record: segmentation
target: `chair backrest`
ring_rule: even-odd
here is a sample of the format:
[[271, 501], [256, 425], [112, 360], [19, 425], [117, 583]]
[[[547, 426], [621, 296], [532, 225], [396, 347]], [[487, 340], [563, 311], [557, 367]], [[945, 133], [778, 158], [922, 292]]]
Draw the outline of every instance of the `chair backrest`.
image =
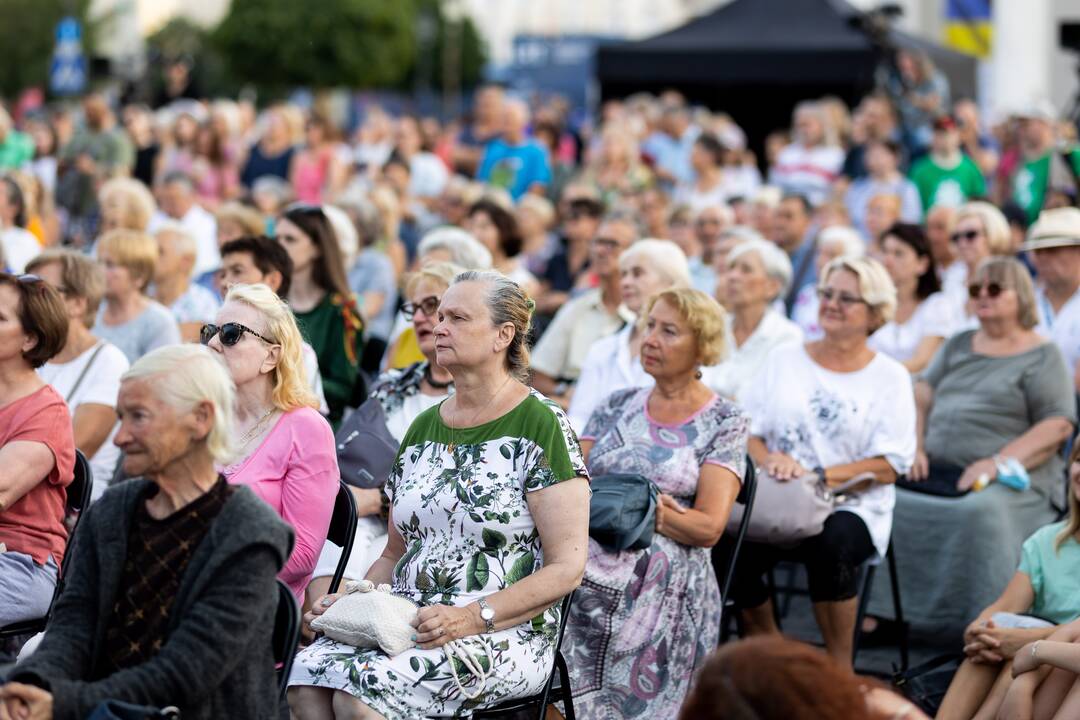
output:
[[353, 546], [357, 524], [357, 514], [355, 500], [348, 486], [343, 482], [339, 481], [339, 488], [327, 536], [328, 541], [342, 548], [342, 552], [329, 588], [330, 593], [337, 592], [345, 571]]
[[72, 482], [68, 485], [66, 507], [68, 514], [75, 514], [80, 515], [88, 507], [92, 495], [93, 479], [93, 474], [87, 459], [80, 450], [76, 449], [75, 454], [74, 477]]
[[735, 502], [744, 506], [742, 519], [739, 524], [732, 548], [731, 555], [726, 566], [726, 571], [720, 585], [722, 603], [726, 601], [741, 547], [751, 518], [756, 491], [756, 470], [752, 458], [747, 454], [746, 459], [746, 467], [741, 488], [736, 498]]
[[278, 668], [279, 700], [284, 698], [292, 665], [300, 641], [301, 621], [300, 608], [290, 588], [281, 581], [276, 580], [278, 603], [274, 623], [272, 642], [275, 664]]

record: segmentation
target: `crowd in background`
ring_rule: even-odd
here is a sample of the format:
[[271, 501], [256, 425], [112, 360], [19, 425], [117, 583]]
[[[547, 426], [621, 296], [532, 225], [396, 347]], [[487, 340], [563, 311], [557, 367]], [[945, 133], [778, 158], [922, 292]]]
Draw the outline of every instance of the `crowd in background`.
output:
[[[332, 435], [368, 397], [377, 399], [393, 441], [425, 451], [432, 437], [452, 456], [460, 439], [440, 434], [520, 415], [519, 437], [549, 454], [520, 496], [592, 474], [660, 473], [656, 541], [640, 554], [610, 553], [591, 540], [586, 561], [544, 536], [556, 521], [533, 500], [491, 508], [475, 491], [455, 490], [490, 525], [479, 540], [425, 505], [414, 510], [428, 526], [386, 527], [418, 463], [414, 455], [383, 490], [352, 488], [360, 521], [347, 578], [415, 583], [417, 600], [447, 603], [514, 584], [490, 538], [524, 532], [514, 551], [543, 567], [537, 536], [551, 544], [551, 587], [568, 591], [584, 578], [568, 620], [565, 651], [582, 717], [675, 716], [698, 672], [730, 673], [729, 683], [705, 676], [687, 708], [705, 692], [757, 702], [724, 653], [705, 663], [718, 641], [724, 531], [749, 460], [779, 482], [814, 474], [831, 486], [868, 473], [874, 485], [834, 511], [820, 533], [790, 548], [757, 541], [743, 546], [731, 591], [744, 635], [777, 633], [765, 574], [782, 559], [806, 565], [813, 608], [836, 673], [850, 670], [859, 567], [893, 550], [911, 627], [963, 641], [968, 659], [939, 717], [991, 716], [1036, 702], [1040, 717], [1068, 717], [1080, 694], [1068, 669], [1010, 675], [1030, 642], [1076, 641], [1080, 464], [1072, 446], [1080, 385], [1080, 160], [1075, 127], [1042, 103], [989, 123], [972, 99], [951, 97], [946, 79], [924, 56], [903, 52], [895, 78], [851, 108], [834, 96], [797, 103], [789, 127], [769, 133], [758, 156], [732, 115], [691, 105], [677, 91], [606, 101], [593, 125], [575, 126], [560, 99], [521, 99], [492, 84], [478, 88], [468, 117], [448, 120], [392, 114], [371, 104], [352, 122], [322, 104], [257, 106], [227, 99], [116, 107], [106, 93], [39, 109], [0, 109], [0, 268], [0, 328], [25, 319], [37, 283], [48, 285], [61, 320], [36, 342], [56, 346], [38, 359], [16, 344], [1, 359], [38, 394], [29, 372], [53, 389], [42, 406], [73, 427], [68, 449], [24, 461], [61, 486], [76, 447], [91, 461], [94, 499], [138, 469], [152, 442], [127, 427], [134, 382], [161, 349], [201, 342], [224, 360], [231, 382], [228, 433], [240, 447], [239, 460], [204, 448], [186, 449], [233, 484], [250, 486], [295, 533], [291, 555], [276, 535], [264, 554], [306, 609], [318, 614], [338, 557], [325, 537], [339, 477]], [[407, 691], [396, 685], [413, 655], [376, 670], [386, 690], [373, 703], [369, 682], [350, 675], [350, 663], [376, 663], [320, 639], [299, 655], [289, 696], [296, 718], [368, 717], [320, 692], [330, 686], [394, 717], [436, 707], [449, 714], [474, 706], [431, 668]], [[26, 548], [15, 538], [55, 509], [33, 482], [12, 490], [0, 482], [0, 544], [35, 561], [13, 597], [37, 593], [18, 616], [5, 614], [0, 578], [0, 625], [37, 616], [48, 608], [66, 533], [53, 522]], [[510, 639], [496, 696], [511, 697], [547, 677], [551, 650], [532, 639]], [[498, 612], [558, 624], [552, 597], [522, 593]], [[441, 570], [417, 536], [466, 555], [483, 546], [484, 566]], [[475, 457], [515, 483], [518, 452], [492, 446]], [[235, 504], [211, 471], [202, 490], [212, 520]], [[871, 599], [863, 636], [891, 633], [880, 586]], [[515, 340], [452, 329], [486, 313]], [[451, 343], [493, 343], [509, 374]], [[113, 652], [93, 672], [101, 677], [151, 656]], [[864, 687], [853, 695], [884, 713], [893, 701]], [[110, 643], [135, 631], [129, 623], [101, 620]], [[159, 542], [153, 522], [139, 515], [129, 531]], [[440, 426], [431, 408], [473, 410]], [[1002, 619], [1002, 613], [1043, 617], [1038, 627]], [[0, 376], [0, 400], [24, 396]], [[0, 428], [0, 455], [20, 435]], [[530, 675], [529, 653], [546, 669]], [[188, 497], [160, 481], [170, 499]]]

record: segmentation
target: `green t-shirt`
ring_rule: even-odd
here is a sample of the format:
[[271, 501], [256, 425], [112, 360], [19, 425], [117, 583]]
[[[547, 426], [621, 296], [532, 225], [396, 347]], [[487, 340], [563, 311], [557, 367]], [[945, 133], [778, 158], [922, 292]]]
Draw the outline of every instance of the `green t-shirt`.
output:
[[1066, 522], [1059, 522], [1042, 527], [1028, 538], [1022, 546], [1022, 556], [1018, 571], [1028, 575], [1035, 593], [1035, 600], [1029, 613], [1060, 625], [1070, 622], [1080, 616], [1080, 544], [1071, 536], [1059, 548], [1055, 548], [1057, 535], [1064, 529]]
[[[1052, 153], [1048, 153], [1039, 159], [1025, 163], [1014, 173], [1012, 180], [1012, 199], [1026, 211], [1029, 222], [1034, 222], [1037, 218], [1042, 209], [1050, 179], [1050, 173]], [[1080, 150], [1074, 150], [1069, 153], [1069, 160], [1075, 172], [1080, 173]]]
[[35, 148], [33, 141], [29, 135], [11, 129], [0, 144], [0, 170], [20, 170], [33, 159]]
[[962, 155], [960, 163], [955, 168], [947, 169], [937, 164], [929, 154], [914, 163], [909, 174], [912, 181], [918, 189], [924, 212], [937, 205], [957, 207], [972, 198], [984, 195], [986, 191], [985, 181], [981, 172], [973, 161], [966, 155]]

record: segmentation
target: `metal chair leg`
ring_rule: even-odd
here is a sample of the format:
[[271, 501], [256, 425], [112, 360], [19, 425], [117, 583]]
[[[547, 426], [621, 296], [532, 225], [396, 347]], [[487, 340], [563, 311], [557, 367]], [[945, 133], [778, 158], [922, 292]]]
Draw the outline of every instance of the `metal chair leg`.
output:
[[869, 592], [872, 587], [872, 583], [876, 567], [870, 563], [865, 563], [862, 570], [863, 576], [859, 585], [860, 588], [857, 609], [853, 639], [852, 654], [852, 665], [854, 666], [857, 658], [862, 631], [862, 625], [869, 602]]
[[775, 571], [771, 567], [766, 574], [766, 580], [768, 592], [771, 599], [774, 621], [778, 629], [782, 632], [781, 614], [779, 611], [779, 602], [775, 579]]
[[906, 672], [909, 667], [909, 629], [904, 617], [902, 606], [900, 588], [898, 580], [898, 575], [893, 546], [890, 540], [886, 555], [888, 567], [894, 614], [894, 618], [900, 629], [899, 649], [901, 661], [900, 672]]

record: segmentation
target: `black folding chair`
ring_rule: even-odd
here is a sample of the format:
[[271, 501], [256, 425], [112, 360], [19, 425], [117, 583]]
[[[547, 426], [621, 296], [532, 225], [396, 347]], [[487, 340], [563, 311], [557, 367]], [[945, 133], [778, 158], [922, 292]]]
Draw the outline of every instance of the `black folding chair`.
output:
[[[67, 495], [65, 511], [65, 517], [72, 519], [67, 545], [69, 549], [82, 514], [89, 505], [92, 494], [93, 477], [88, 461], [82, 452], [76, 449], [75, 454], [74, 476], [72, 481], [66, 488]], [[44, 630], [50, 616], [52, 607], [62, 590], [65, 577], [66, 562], [61, 558], [61, 566], [49, 611], [41, 618], [14, 623], [0, 628], [0, 639], [35, 634]], [[65, 559], [67, 555], [67, 548], [65, 548]]]
[[743, 515], [734, 537], [731, 549], [726, 558], [720, 557], [726, 544], [719, 543], [712, 549], [712, 560], [715, 569], [719, 570], [718, 576], [721, 598], [721, 644], [729, 638], [729, 615], [734, 606], [728, 596], [740, 550], [746, 534], [753, 508], [756, 491], [756, 469], [751, 458], [747, 454], [746, 467], [741, 488], [735, 500], [736, 504], [743, 505]]
[[[564, 711], [563, 715], [566, 720], [576, 720], [567, 664], [561, 648], [574, 593], [570, 592], [562, 601], [560, 622], [555, 649], [555, 657], [552, 671], [541, 692], [529, 697], [509, 700], [494, 707], [475, 710], [473, 717], [482, 720], [493, 720], [529, 710], [535, 710], [537, 720], [544, 720], [547, 708], [551, 703], [564, 702]], [[554, 682], [557, 676], [559, 680], [558, 686]]]
[[296, 599], [289, 587], [277, 579], [278, 602], [275, 618], [272, 643], [275, 663], [278, 667], [279, 701], [285, 698], [289, 676], [300, 638], [301, 624], [301, 611]]
[[345, 572], [353, 546], [357, 525], [357, 513], [355, 501], [348, 485], [339, 480], [339, 487], [327, 536], [328, 541], [342, 548], [342, 552], [327, 592], [332, 593], [338, 592], [340, 584]]

